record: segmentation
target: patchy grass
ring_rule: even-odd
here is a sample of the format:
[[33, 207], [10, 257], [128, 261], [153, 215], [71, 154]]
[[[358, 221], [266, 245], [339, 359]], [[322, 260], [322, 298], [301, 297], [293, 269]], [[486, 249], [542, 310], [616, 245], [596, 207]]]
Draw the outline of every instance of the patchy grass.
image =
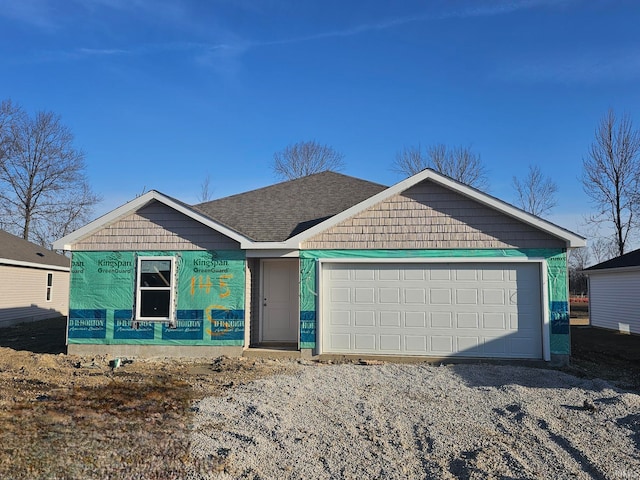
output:
[[26, 379], [19, 383], [27, 387], [16, 401], [3, 406], [0, 415], [0, 477], [20, 479], [47, 478], [159, 478], [184, 478], [187, 468], [193, 468], [188, 452], [187, 427], [190, 406], [194, 397], [192, 388], [185, 382], [170, 375], [125, 375], [111, 376], [103, 385], [52, 384]]
[[0, 479], [181, 479], [187, 476], [222, 469], [224, 458], [195, 459], [189, 453], [189, 436], [193, 401], [207, 395], [219, 394], [233, 385], [283, 371], [283, 366], [275, 362], [220, 358], [208, 363], [168, 361], [156, 362], [142, 361], [128, 364], [112, 372], [107, 358], [89, 359], [59, 355], [39, 355], [0, 347]]

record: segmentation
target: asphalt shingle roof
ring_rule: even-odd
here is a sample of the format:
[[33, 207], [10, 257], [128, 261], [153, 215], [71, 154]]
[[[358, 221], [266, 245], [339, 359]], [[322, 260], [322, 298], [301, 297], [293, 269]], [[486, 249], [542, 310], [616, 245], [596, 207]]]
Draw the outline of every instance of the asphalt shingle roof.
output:
[[59, 254], [4, 231], [0, 230], [0, 259], [6, 259], [16, 261], [34, 263], [45, 265], [67, 267], [71, 266], [69, 258]]
[[589, 271], [598, 270], [618, 268], [640, 266], [640, 249], [639, 249], [623, 255], [598, 264], [585, 269], [585, 271]]
[[330, 171], [326, 171], [251, 191], [199, 204], [193, 207], [216, 221], [255, 241], [274, 242], [283, 241], [357, 204], [386, 189], [386, 186]]

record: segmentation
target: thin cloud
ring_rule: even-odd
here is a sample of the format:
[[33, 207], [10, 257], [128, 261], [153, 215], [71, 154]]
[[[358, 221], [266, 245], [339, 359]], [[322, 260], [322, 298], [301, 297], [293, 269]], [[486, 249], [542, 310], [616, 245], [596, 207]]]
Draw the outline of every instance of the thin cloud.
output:
[[481, 2], [477, 2], [472, 6], [457, 11], [453, 11], [443, 14], [443, 18], [460, 17], [479, 17], [504, 15], [520, 11], [543, 7], [552, 7], [556, 8], [565, 6], [574, 3], [579, 0], [522, 0], [518, 1], [497, 1], [481, 4]]
[[231, 52], [238, 51], [240, 47], [223, 43], [217, 44], [190, 42], [173, 42], [171, 43], [143, 44], [130, 48], [94, 48], [82, 47], [68, 51], [48, 51], [39, 56], [39, 60], [80, 60], [85, 58], [104, 57], [131, 56], [143, 56], [175, 52], [192, 52], [197, 55], [211, 54], [215, 52]]
[[129, 50], [119, 49], [101, 49], [85, 48], [81, 48], [76, 51], [80, 54], [91, 56], [111, 56], [129, 54], [130, 52]]
[[[488, 0], [483, 2], [476, 1], [458, 9], [435, 10], [419, 14], [385, 19], [375, 22], [358, 24], [340, 29], [314, 33], [308, 35], [270, 40], [246, 40], [236, 36], [231, 32], [227, 32], [228, 40], [217, 43], [195, 42], [177, 42], [135, 45], [131, 47], [119, 48], [108, 46], [101, 48], [78, 48], [72, 51], [60, 52], [49, 52], [39, 56], [39, 60], [55, 61], [60, 59], [75, 60], [86, 58], [128, 56], [141, 56], [167, 52], [192, 52], [197, 63], [211, 66], [220, 61], [229, 62], [233, 59], [238, 59], [250, 49], [315, 41], [326, 39], [352, 37], [366, 34], [370, 32], [388, 30], [416, 23], [436, 21], [444, 19], [496, 16], [539, 7], [570, 3], [577, 0], [520, 0], [508, 1]], [[172, 17], [174, 22], [185, 23], [185, 11], [176, 6], [175, 2], [166, 1], [156, 4], [141, 0], [84, 0], [83, 6], [88, 9], [104, 8], [113, 10], [147, 12], [167, 18]], [[0, 16], [12, 15], [20, 20], [54, 25], [53, 12], [44, 7], [49, 6], [49, 0], [24, 0], [17, 2], [10, 0], [0, 0]], [[41, 11], [40, 16], [29, 16], [35, 10]], [[172, 14], [167, 17], [167, 11]]]
[[46, 30], [53, 30], [56, 26], [52, 9], [50, 7], [48, 0], [0, 0], [0, 17], [4, 17], [12, 21], [16, 21], [28, 24]]
[[622, 52], [617, 51], [613, 52], [603, 50], [586, 54], [575, 54], [568, 52], [551, 59], [533, 59], [519, 65], [511, 65], [498, 70], [495, 76], [503, 80], [534, 83], [595, 84], [613, 82], [627, 82], [640, 80], [640, 55], [637, 50]]
[[322, 32], [305, 36], [295, 37], [276, 40], [250, 43], [249, 46], [265, 46], [291, 44], [330, 38], [358, 36], [369, 32], [386, 30], [404, 26], [409, 24], [455, 18], [466, 18], [505, 15], [519, 11], [542, 7], [551, 6], [555, 7], [572, 3], [577, 0], [520, 0], [522, 1], [498, 2], [491, 2], [480, 5], [477, 1], [471, 6], [455, 10], [448, 10], [393, 18], [378, 22], [366, 23], [337, 30]]
[[156, 17], [173, 24], [185, 24], [188, 14], [182, 2], [170, 0], [64, 0], [66, 11], [62, 12], [60, 5], [51, 0], [0, 0], [0, 17], [4, 17], [12, 21], [20, 22], [45, 31], [55, 31], [81, 20], [84, 15], [109, 10], [141, 17]]

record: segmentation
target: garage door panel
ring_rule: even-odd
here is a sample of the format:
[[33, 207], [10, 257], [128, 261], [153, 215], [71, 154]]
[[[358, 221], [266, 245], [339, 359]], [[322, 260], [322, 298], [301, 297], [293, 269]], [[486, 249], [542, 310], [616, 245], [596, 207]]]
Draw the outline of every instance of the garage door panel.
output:
[[380, 303], [396, 304], [400, 304], [400, 290], [398, 287], [388, 288], [390, 287], [379, 288], [379, 295]]
[[539, 263], [499, 264], [354, 264], [324, 263], [322, 273], [322, 293], [323, 308], [322, 315], [322, 352], [349, 353], [363, 353], [520, 358], [542, 358], [542, 322]]
[[339, 334], [333, 333], [329, 335], [329, 346], [332, 351], [348, 351], [352, 350], [351, 335], [347, 333]]
[[405, 316], [405, 327], [410, 328], [422, 328], [426, 327], [426, 312], [423, 311], [419, 312], [406, 311], [404, 314]]
[[520, 330], [537, 328], [539, 321], [537, 316], [526, 309], [521, 309], [525, 311], [521, 311], [511, 315], [511, 328], [514, 330]]
[[414, 354], [425, 355], [428, 351], [427, 346], [428, 340], [427, 336], [423, 335], [419, 336], [415, 336], [405, 335], [404, 339], [405, 343], [405, 351]]
[[388, 280], [392, 280], [399, 281], [400, 279], [401, 271], [397, 269], [380, 269], [378, 279], [383, 281]]
[[421, 267], [416, 268], [408, 268], [402, 271], [402, 278], [406, 281], [425, 281], [425, 275], [428, 275], [428, 271], [426, 271]]
[[376, 335], [370, 334], [354, 334], [354, 345], [356, 350], [361, 351], [376, 351]]
[[361, 268], [363, 269], [358, 269], [354, 271], [355, 275], [354, 276], [355, 280], [360, 281], [375, 280], [375, 270], [371, 268]]
[[477, 289], [461, 288], [456, 290], [455, 295], [455, 300], [458, 305], [478, 305], [478, 293]]
[[505, 305], [506, 301], [506, 297], [504, 289], [482, 289], [482, 301], [483, 305]]
[[456, 325], [458, 329], [477, 329], [479, 325], [478, 324], [478, 314], [474, 312], [460, 312], [456, 314]]
[[431, 350], [434, 354], [438, 354], [449, 355], [453, 353], [454, 338], [451, 336], [441, 336], [435, 335], [431, 337]]
[[452, 305], [452, 297], [453, 297], [451, 289], [441, 289], [433, 288], [429, 290], [430, 305]]
[[373, 304], [375, 300], [375, 289], [370, 287], [365, 288], [355, 288], [354, 291], [355, 295], [354, 296], [354, 303], [359, 304]]
[[374, 327], [376, 324], [375, 315], [375, 311], [356, 311], [354, 318], [354, 327]]
[[511, 351], [520, 353], [518, 354], [525, 358], [529, 358], [537, 353], [537, 346], [532, 339], [524, 338], [511, 338], [510, 341], [511, 347]]
[[336, 287], [330, 289], [330, 297], [332, 303], [351, 303], [350, 298], [351, 290], [346, 287], [340, 288]]
[[433, 268], [428, 271], [428, 278], [432, 281], [451, 281], [451, 272], [449, 268], [445, 268], [439, 267], [441, 268]]
[[501, 337], [483, 337], [483, 353], [493, 356], [498, 356], [503, 357], [508, 351], [508, 339]]
[[476, 336], [466, 336], [460, 335], [456, 337], [457, 351], [456, 351], [459, 355], [463, 355], [475, 356], [481, 353], [480, 348], [480, 338]]
[[478, 271], [474, 268], [462, 267], [454, 270], [454, 274], [455, 280], [459, 282], [472, 281], [474, 282], [478, 280]]
[[347, 269], [330, 269], [327, 274], [331, 280], [349, 280], [350, 276], [351, 270]]
[[329, 315], [330, 319], [330, 324], [336, 326], [349, 326], [351, 323], [351, 312], [349, 311], [332, 310]]
[[482, 316], [482, 325], [483, 329], [490, 329], [507, 330], [507, 324], [505, 314], [501, 312], [485, 312]]
[[488, 268], [480, 271], [481, 275], [482, 282], [495, 282], [493, 281], [502, 282], [505, 280], [505, 273], [503, 269], [499, 268]]
[[431, 328], [443, 328], [448, 329], [452, 328], [452, 312], [430, 312], [431, 324]]
[[397, 352], [397, 353], [401, 352], [401, 334], [382, 334], [379, 336], [380, 342], [380, 349], [383, 350], [393, 352]]
[[426, 294], [426, 290], [423, 288], [404, 288], [404, 300], [406, 304], [418, 304], [425, 305], [427, 296]]
[[381, 311], [380, 314], [380, 327], [401, 327], [401, 311]]

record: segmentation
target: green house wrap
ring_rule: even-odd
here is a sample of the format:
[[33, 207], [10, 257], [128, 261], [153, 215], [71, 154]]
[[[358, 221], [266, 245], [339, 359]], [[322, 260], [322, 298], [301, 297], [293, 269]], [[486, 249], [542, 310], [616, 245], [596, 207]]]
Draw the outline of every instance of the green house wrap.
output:
[[[74, 252], [72, 260], [68, 338], [69, 344], [122, 344], [240, 346], [244, 344], [245, 300], [245, 256], [243, 251], [225, 250], [221, 251], [128, 251], [106, 252]], [[158, 318], [153, 318], [153, 311], [166, 303], [168, 314], [162, 308]]]

